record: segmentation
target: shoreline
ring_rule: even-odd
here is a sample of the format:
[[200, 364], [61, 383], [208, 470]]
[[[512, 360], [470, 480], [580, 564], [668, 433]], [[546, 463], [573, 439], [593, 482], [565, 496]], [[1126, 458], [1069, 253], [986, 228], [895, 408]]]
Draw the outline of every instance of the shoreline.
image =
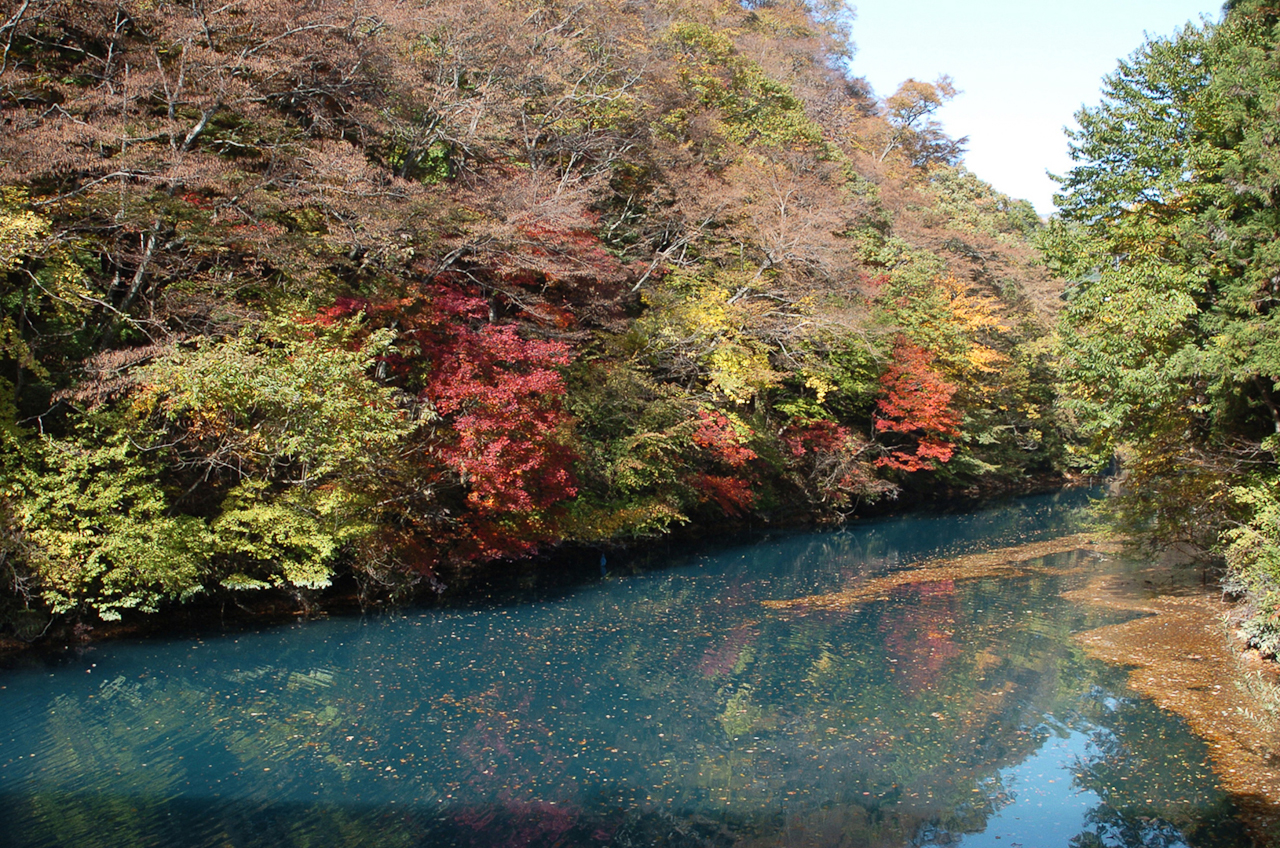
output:
[[258, 590], [258, 595], [208, 595], [185, 603], [173, 602], [156, 613], [129, 616], [124, 620], [86, 623], [70, 618], [52, 621], [45, 634], [29, 641], [0, 633], [0, 666], [27, 658], [47, 658], [123, 638], [166, 638], [218, 629], [237, 629], [325, 617], [478, 599], [498, 587], [531, 575], [552, 585], [577, 585], [596, 575], [603, 555], [623, 566], [645, 571], [654, 558], [694, 545], [714, 545], [723, 540], [740, 540], [743, 534], [763, 539], [777, 533], [829, 530], [854, 523], [926, 513], [968, 510], [989, 502], [1098, 485], [1098, 477], [1035, 477], [1013, 483], [1002, 481], [962, 490], [950, 489], [926, 497], [922, 491], [904, 491], [899, 499], [864, 505], [864, 510], [841, 521], [823, 521], [811, 515], [788, 514], [750, 518], [719, 526], [686, 524], [661, 537], [605, 543], [563, 543], [519, 559], [477, 563], [444, 575], [452, 585], [440, 594], [420, 586], [398, 598], [383, 597], [365, 601], [352, 573], [340, 573], [331, 587], [311, 593], [274, 589]]
[[[1224, 626], [1233, 606], [1211, 585], [1188, 585], [1176, 579], [1170, 561], [1154, 561], [1130, 573], [1092, 573], [1083, 587], [1063, 592], [1065, 600], [1137, 615], [1128, 621], [1078, 632], [1073, 636], [1090, 658], [1131, 668], [1126, 680], [1132, 689], [1185, 721], [1194, 734], [1206, 742], [1215, 775], [1240, 810], [1242, 822], [1259, 845], [1280, 845], [1280, 723], [1267, 715], [1280, 707], [1280, 665], [1241, 648], [1242, 640]], [[1123, 555], [1124, 539], [1107, 533], [1082, 533], [965, 556], [927, 560], [845, 591], [763, 603], [773, 614], [803, 613], [846, 608], [881, 599], [898, 586], [939, 581], [1021, 576], [1038, 570], [1033, 561], [1049, 554], [1083, 550], [1100, 559]]]
[[1280, 844], [1280, 726], [1266, 715], [1274, 708], [1261, 693], [1266, 690], [1280, 691], [1280, 668], [1249, 650], [1240, 650], [1240, 640], [1226, 629], [1225, 621], [1232, 608], [1213, 587], [1176, 585], [1168, 563], [1155, 562], [1131, 574], [1094, 574], [1086, 586], [1063, 594], [1070, 601], [1139, 614], [1135, 619], [1074, 634], [1090, 658], [1129, 667], [1128, 684], [1163, 709], [1180, 716], [1207, 745], [1215, 774], [1241, 810], [1242, 820], [1259, 845]]

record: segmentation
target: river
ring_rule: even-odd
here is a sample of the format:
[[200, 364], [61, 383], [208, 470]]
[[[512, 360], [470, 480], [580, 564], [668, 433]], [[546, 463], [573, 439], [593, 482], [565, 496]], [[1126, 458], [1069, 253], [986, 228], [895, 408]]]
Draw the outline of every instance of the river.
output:
[[[1087, 659], [1071, 634], [1122, 619], [1123, 613], [1075, 605], [1060, 597], [1097, 570], [1127, 566], [1080, 551], [1045, 556], [1017, 573], [877, 584], [920, 561], [1036, 542], [1078, 531], [1087, 492], [1077, 491], [1013, 501], [960, 515], [918, 515], [687, 551], [575, 581], [524, 579], [465, 603], [194, 636], [104, 643], [56, 658], [18, 661], [0, 672], [0, 841], [4, 846], [627, 846], [1071, 846], [1244, 846], [1235, 809], [1210, 770], [1206, 746], [1178, 720], [1127, 688], [1124, 669]], [[824, 595], [851, 600], [819, 607], [779, 606], [779, 602]]]

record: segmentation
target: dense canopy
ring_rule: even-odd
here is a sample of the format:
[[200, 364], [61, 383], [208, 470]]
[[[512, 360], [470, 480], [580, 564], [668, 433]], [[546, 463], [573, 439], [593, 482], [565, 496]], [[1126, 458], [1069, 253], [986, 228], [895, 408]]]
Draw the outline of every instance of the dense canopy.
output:
[[202, 593], [284, 591], [303, 601], [339, 576], [352, 575], [369, 598], [440, 580], [471, 563], [521, 556], [564, 542], [609, 545], [689, 526], [839, 518], [896, 494], [1014, 484], [1064, 468], [1047, 337], [1057, 299], [1028, 239], [1043, 226], [1029, 205], [1000, 195], [960, 165], [964, 140], [949, 139], [930, 115], [957, 91], [951, 80], [909, 81], [883, 102], [848, 72], [848, 18], [837, 3], [463, 1], [456, 2], [33, 0], [7, 4], [0, 35], [4, 143], [0, 150], [0, 399], [4, 471], [2, 557], [11, 630], [29, 608], [107, 619]]
[[1103, 462], [1119, 449], [1130, 479], [1120, 507], [1136, 528], [1162, 542], [1176, 541], [1223, 551], [1231, 571], [1228, 587], [1248, 595], [1253, 608], [1245, 627], [1252, 640], [1270, 654], [1280, 648], [1280, 545], [1277, 452], [1280, 447], [1280, 325], [1280, 273], [1280, 157], [1277, 153], [1280, 19], [1272, 6], [1246, 0], [1232, 4], [1221, 24], [1189, 26], [1171, 38], [1150, 40], [1107, 79], [1104, 102], [1081, 112], [1071, 151], [1078, 165], [1063, 179], [1062, 220], [1045, 238], [1050, 258], [1069, 282], [1062, 334], [1065, 403]]

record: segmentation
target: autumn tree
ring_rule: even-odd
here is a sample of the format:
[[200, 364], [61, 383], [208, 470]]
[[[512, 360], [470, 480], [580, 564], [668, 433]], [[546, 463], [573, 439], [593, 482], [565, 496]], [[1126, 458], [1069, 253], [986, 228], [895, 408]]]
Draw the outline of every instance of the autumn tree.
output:
[[912, 165], [918, 167], [932, 163], [955, 164], [959, 161], [968, 138], [951, 139], [944, 132], [942, 126], [933, 116], [947, 103], [960, 94], [950, 76], [942, 75], [931, 83], [910, 78], [900, 84], [896, 92], [885, 100], [883, 108], [892, 130], [879, 156], [882, 163], [893, 150], [901, 150]]
[[848, 71], [848, 10], [830, 2], [629, 4], [466, 1], [457, 3], [119, 0], [22, 0], [0, 15], [0, 98], [6, 123], [0, 192], [0, 458], [9, 487], [0, 492], [0, 555], [24, 604], [110, 617], [207, 592], [273, 592], [306, 604], [329, 579], [351, 574], [370, 595], [444, 582], [445, 575], [572, 540], [598, 545], [669, 532], [675, 527], [789, 517], [839, 519], [925, 473], [950, 485], [1053, 467], [1051, 439], [1037, 441], [1042, 329], [1022, 300], [1034, 278], [1026, 238], [1040, 223], [951, 163], [960, 153], [932, 120], [954, 85], [913, 83], [883, 105]]
[[907, 472], [934, 469], [951, 459], [955, 451], [954, 438], [959, 435], [959, 418], [950, 406], [956, 387], [945, 381], [933, 366], [933, 354], [904, 339], [899, 339], [894, 348], [893, 360], [881, 379], [884, 395], [877, 403], [876, 430], [897, 433], [912, 438], [914, 445], [892, 448], [888, 455], [877, 460], [877, 465]]

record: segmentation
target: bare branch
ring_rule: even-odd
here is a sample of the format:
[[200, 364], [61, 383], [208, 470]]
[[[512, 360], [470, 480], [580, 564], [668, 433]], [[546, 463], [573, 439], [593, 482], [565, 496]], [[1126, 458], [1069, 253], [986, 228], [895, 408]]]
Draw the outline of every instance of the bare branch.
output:
[[23, 4], [11, 18], [4, 25], [0, 25], [0, 34], [8, 30], [8, 35], [0, 62], [0, 75], [7, 70], [7, 61], [18, 26], [33, 0], [24, 0]]

